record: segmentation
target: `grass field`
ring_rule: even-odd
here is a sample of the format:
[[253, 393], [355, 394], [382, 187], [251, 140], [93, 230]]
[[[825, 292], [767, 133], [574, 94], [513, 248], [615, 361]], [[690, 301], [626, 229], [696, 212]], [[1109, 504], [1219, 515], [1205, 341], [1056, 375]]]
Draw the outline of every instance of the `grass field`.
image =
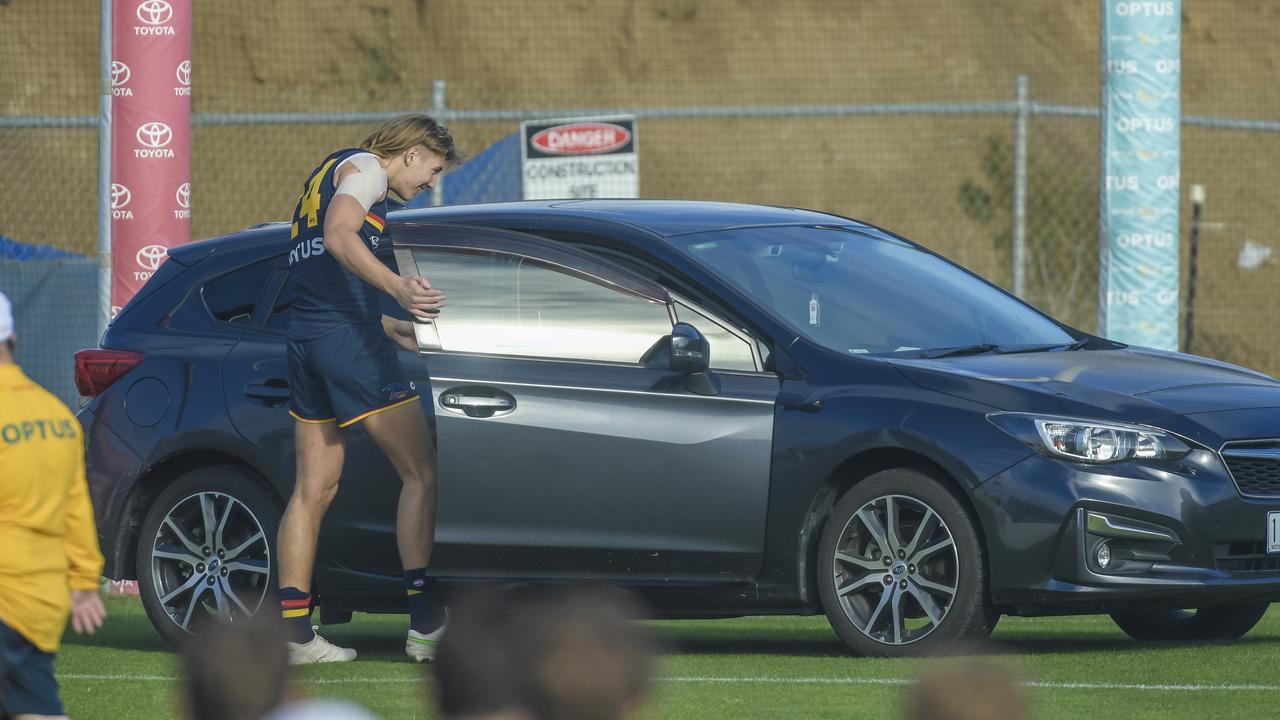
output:
[[[1271, 718], [1280, 716], [1280, 607], [1278, 603], [1251, 634], [1236, 643], [1140, 645], [1127, 639], [1106, 616], [1038, 619], [1004, 618], [982, 653], [1012, 668], [1026, 685], [1036, 718], [1215, 718]], [[894, 718], [902, 716], [902, 701], [921, 661], [849, 658], [823, 617], [654, 622], [670, 652], [663, 659], [649, 718]], [[174, 660], [148, 622], [136, 598], [110, 597], [108, 624], [92, 639], [70, 636], [57, 659], [63, 699], [73, 719], [165, 718], [178, 716]], [[353, 623], [327, 628], [326, 636], [359, 650], [362, 658], [354, 664], [307, 667], [296, 675], [303, 693], [355, 700], [384, 718], [432, 718], [420, 668], [402, 656], [404, 617], [357, 615]]]

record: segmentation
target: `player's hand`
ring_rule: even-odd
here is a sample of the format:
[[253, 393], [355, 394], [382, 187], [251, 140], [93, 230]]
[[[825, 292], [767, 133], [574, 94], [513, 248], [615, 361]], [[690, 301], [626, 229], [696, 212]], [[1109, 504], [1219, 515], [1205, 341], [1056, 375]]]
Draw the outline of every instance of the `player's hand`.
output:
[[103, 625], [106, 615], [105, 607], [97, 590], [72, 590], [71, 595], [71, 624], [74, 631], [79, 634], [92, 634]]
[[440, 308], [444, 307], [446, 297], [443, 292], [431, 286], [425, 278], [417, 277], [407, 277], [402, 279], [395, 293], [395, 299], [405, 310], [419, 319], [428, 320], [433, 319], [438, 316]]

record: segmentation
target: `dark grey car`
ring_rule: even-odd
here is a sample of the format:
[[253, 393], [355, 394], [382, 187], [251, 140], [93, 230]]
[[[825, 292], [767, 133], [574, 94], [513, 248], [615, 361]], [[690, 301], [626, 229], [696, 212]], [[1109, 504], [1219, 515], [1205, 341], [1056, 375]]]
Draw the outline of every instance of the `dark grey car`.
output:
[[[448, 583], [587, 580], [631, 587], [672, 617], [823, 612], [856, 652], [888, 655], [927, 652], [989, 632], [1001, 614], [1108, 613], [1138, 638], [1239, 637], [1280, 597], [1280, 383], [1264, 375], [1202, 358], [1127, 347], [1065, 326], [921, 247], [867, 224], [810, 211], [712, 203], [575, 201], [486, 205], [393, 213], [389, 219], [401, 271], [424, 274], [449, 293], [450, 305], [437, 322], [417, 325], [418, 352], [401, 354], [438, 434], [441, 478], [439, 544], [432, 570]], [[95, 397], [80, 413], [88, 437], [90, 480], [110, 576], [139, 578], [148, 612], [161, 633], [178, 638], [198, 613], [245, 615], [270, 600], [275, 526], [292, 484], [293, 454], [283, 333], [290, 312], [286, 228], [270, 226], [177, 249], [94, 349], [77, 358], [82, 391]], [[351, 436], [342, 486], [323, 527], [315, 585], [323, 622], [342, 621], [353, 611], [403, 612], [393, 521], [399, 481], [377, 449], [358, 428]]]

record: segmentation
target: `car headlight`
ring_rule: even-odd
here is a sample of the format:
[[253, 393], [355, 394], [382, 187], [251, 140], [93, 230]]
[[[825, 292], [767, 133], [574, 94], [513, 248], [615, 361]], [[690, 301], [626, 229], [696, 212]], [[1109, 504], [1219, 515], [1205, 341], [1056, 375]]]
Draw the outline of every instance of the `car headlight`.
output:
[[1173, 460], [1185, 456], [1192, 449], [1186, 442], [1169, 432], [1147, 426], [1048, 416], [1039, 416], [1020, 413], [993, 413], [987, 417], [992, 423], [1046, 455], [1076, 462], [1103, 464], [1137, 460]]

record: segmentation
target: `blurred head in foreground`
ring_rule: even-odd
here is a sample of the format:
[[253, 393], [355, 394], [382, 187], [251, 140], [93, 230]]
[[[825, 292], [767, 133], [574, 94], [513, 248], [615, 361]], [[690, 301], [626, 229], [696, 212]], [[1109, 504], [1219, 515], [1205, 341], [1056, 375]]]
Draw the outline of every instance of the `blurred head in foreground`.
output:
[[645, 616], [638, 604], [612, 589], [581, 587], [535, 587], [503, 592], [483, 590], [455, 603], [450, 623], [433, 668], [435, 697], [442, 717], [452, 720], [483, 718], [527, 718], [531, 720], [617, 720], [630, 716], [646, 699], [656, 650], [647, 629], [633, 621]]
[[209, 621], [197, 629], [198, 637], [187, 642], [183, 649], [181, 663], [183, 674], [185, 712], [193, 720], [257, 720], [285, 702], [289, 676], [288, 660], [283, 626], [278, 614], [263, 612], [251, 618], [228, 623]]
[[1015, 676], [1007, 668], [976, 657], [950, 660], [928, 667], [915, 685], [908, 690], [907, 717], [911, 720], [1021, 720], [1028, 716], [1026, 700]]

